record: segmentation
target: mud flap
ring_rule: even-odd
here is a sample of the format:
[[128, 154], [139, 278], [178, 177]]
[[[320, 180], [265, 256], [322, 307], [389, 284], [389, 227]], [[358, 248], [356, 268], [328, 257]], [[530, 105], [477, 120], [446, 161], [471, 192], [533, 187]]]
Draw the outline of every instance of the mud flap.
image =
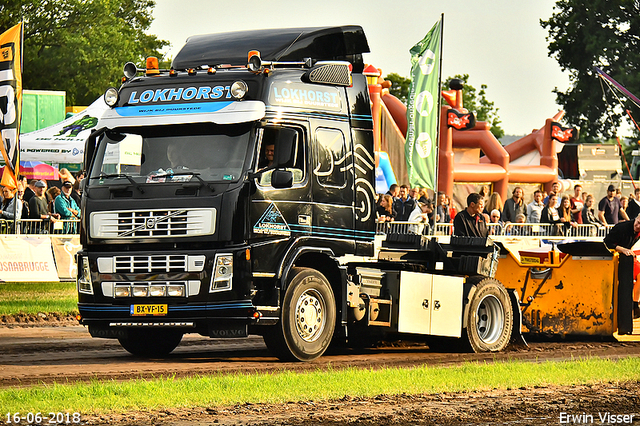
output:
[[633, 290], [633, 277], [634, 257], [621, 255], [620, 254], [618, 266], [618, 301], [617, 312], [618, 334], [623, 335], [628, 334], [632, 334], [633, 330], [632, 308]]
[[528, 347], [528, 345], [522, 334], [522, 325], [523, 321], [522, 316], [522, 312], [520, 308], [520, 302], [518, 294], [515, 289], [507, 289], [511, 301], [513, 313], [513, 325], [512, 334], [510, 342], [510, 346], [511, 345], [523, 346]]

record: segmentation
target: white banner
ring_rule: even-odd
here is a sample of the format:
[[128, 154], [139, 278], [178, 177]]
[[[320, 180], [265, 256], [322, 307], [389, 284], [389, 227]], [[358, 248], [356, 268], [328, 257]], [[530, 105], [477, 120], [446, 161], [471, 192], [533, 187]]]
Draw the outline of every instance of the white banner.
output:
[[99, 119], [108, 108], [102, 96], [83, 111], [61, 122], [46, 128], [20, 135], [20, 161], [39, 161], [57, 164], [62, 163], [83, 163], [83, 153], [86, 139], [95, 128]]
[[58, 275], [52, 252], [51, 240], [48, 236], [44, 237], [19, 235], [0, 235], [0, 281], [9, 282], [55, 282], [59, 281]]

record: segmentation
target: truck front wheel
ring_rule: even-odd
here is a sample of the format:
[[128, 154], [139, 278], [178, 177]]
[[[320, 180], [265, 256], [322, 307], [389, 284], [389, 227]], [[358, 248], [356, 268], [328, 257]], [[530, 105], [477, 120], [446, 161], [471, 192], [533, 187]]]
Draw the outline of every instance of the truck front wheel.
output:
[[177, 347], [182, 339], [183, 333], [178, 331], [172, 330], [148, 329], [128, 329], [127, 337], [118, 339], [122, 347], [130, 353], [137, 356], [146, 357], [159, 357], [167, 355]]
[[265, 342], [270, 351], [283, 360], [309, 361], [320, 357], [328, 347], [332, 339], [336, 318], [336, 310], [334, 294], [330, 285], [324, 275], [317, 271], [309, 268], [291, 268], [291, 278], [284, 297], [281, 311], [282, 315], [279, 324], [270, 328], [264, 335]]
[[503, 350], [509, 343], [513, 327], [513, 313], [510, 298], [504, 286], [498, 281], [492, 278], [485, 278], [478, 283], [468, 306], [467, 325], [465, 332], [469, 345], [474, 352], [495, 352]]

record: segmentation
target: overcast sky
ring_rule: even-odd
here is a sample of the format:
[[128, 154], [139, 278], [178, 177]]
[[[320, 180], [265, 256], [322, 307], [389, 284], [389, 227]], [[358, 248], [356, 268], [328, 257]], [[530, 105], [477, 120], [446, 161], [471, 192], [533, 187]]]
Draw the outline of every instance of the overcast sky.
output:
[[402, 0], [396, 1], [328, 0], [314, 1], [254, 0], [156, 0], [153, 23], [149, 32], [171, 43], [168, 53], [171, 57], [176, 54], [190, 35], [254, 29], [311, 26], [358, 25], [363, 27], [368, 40], [371, 53], [365, 55], [365, 62], [382, 69], [383, 75], [395, 72], [408, 78], [410, 73], [410, 48], [424, 37], [443, 12], [445, 17], [443, 55], [443, 78], [457, 74], [470, 74], [469, 83], [479, 90], [482, 83], [487, 85], [486, 97], [495, 103], [506, 134], [523, 135], [543, 126], [546, 118], [555, 114], [560, 108], [555, 102], [554, 87], [564, 91], [569, 87], [568, 74], [561, 71], [556, 61], [548, 56], [546, 32], [539, 24], [540, 19], [547, 20], [553, 12], [554, 0]]

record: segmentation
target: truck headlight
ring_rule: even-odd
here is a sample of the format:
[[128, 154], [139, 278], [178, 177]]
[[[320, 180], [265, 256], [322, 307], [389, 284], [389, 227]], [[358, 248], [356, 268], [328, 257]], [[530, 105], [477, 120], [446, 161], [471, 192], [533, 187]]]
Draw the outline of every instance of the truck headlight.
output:
[[147, 285], [141, 286], [135, 286], [135, 284], [132, 288], [132, 293], [133, 297], [148, 297], [149, 293], [149, 289]]
[[214, 261], [214, 266], [210, 288], [210, 292], [213, 292], [230, 289], [233, 275], [233, 256], [230, 254], [217, 254]]
[[113, 87], [109, 87], [105, 92], [104, 96], [104, 100], [107, 105], [111, 107], [113, 107], [117, 104], [119, 97], [119, 93], [117, 89]]
[[234, 98], [239, 100], [243, 98], [246, 94], [248, 90], [248, 86], [247, 85], [244, 81], [240, 80], [234, 82], [231, 86], [230, 91], [231, 94]]
[[115, 288], [114, 293], [115, 297], [129, 297], [131, 296], [131, 292], [130, 287], [129, 285], [116, 285]]
[[173, 284], [171, 284], [167, 286], [167, 295], [171, 297], [181, 297], [185, 296], [185, 286], [180, 284], [179, 285]]
[[162, 285], [151, 285], [149, 288], [149, 295], [152, 297], [161, 297], [165, 296], [165, 294], [166, 286]]
[[88, 257], [83, 256], [82, 259], [81, 266], [77, 283], [79, 293], [94, 295], [92, 284], [91, 274]]

